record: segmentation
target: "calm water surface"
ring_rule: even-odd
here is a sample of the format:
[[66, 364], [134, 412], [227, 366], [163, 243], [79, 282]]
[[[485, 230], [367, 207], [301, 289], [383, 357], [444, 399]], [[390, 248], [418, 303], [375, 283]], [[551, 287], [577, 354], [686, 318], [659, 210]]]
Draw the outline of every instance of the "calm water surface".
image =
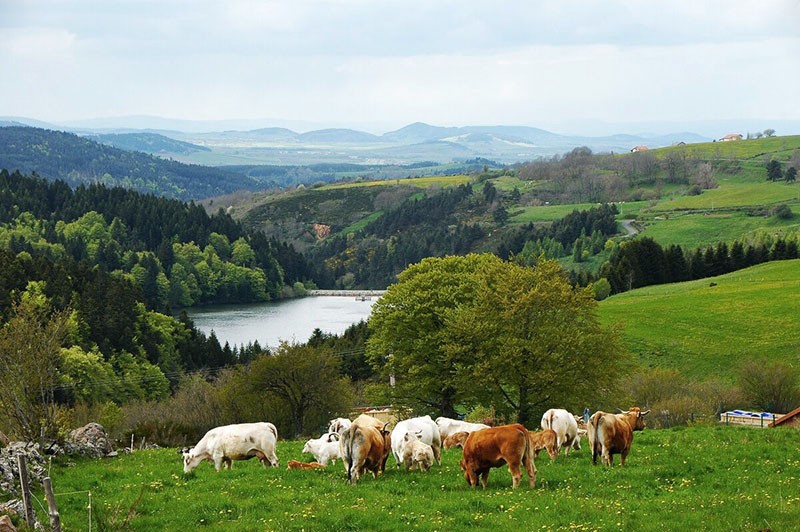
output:
[[208, 334], [213, 330], [222, 346], [227, 342], [232, 346], [239, 346], [258, 341], [262, 347], [276, 347], [282, 339], [292, 343], [305, 343], [317, 327], [325, 333], [341, 334], [351, 325], [368, 318], [373, 304], [377, 297], [363, 301], [347, 296], [313, 296], [276, 302], [242, 305], [229, 305], [190, 309], [186, 310], [198, 329]]

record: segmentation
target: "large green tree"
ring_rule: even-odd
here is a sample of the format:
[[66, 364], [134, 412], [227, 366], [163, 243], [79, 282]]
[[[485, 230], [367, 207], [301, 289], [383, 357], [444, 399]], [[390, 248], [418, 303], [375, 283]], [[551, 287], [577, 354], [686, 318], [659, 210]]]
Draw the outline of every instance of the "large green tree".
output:
[[449, 338], [447, 326], [451, 314], [460, 306], [475, 299], [478, 288], [476, 274], [490, 263], [501, 260], [492, 255], [469, 254], [465, 256], [450, 256], [443, 258], [427, 258], [401, 272], [396, 283], [388, 287], [387, 292], [374, 304], [369, 323], [371, 335], [367, 345], [367, 357], [370, 364], [380, 372], [386, 381], [392, 377], [394, 384], [393, 399], [420, 412], [429, 413], [433, 411], [453, 418], [457, 413], [456, 407], [469, 396], [455, 381], [460, 361], [453, 359], [446, 348]]
[[21, 439], [43, 443], [45, 439], [55, 437], [57, 432], [55, 390], [59, 377], [60, 351], [68, 332], [69, 324], [69, 311], [54, 311], [49, 300], [43, 295], [44, 283], [31, 281], [12, 308], [9, 320], [0, 327], [0, 400], [0, 420], [6, 419], [13, 434]]
[[547, 408], [556, 406], [576, 408], [585, 404], [597, 404], [599, 394], [610, 394], [625, 359], [618, 332], [600, 325], [595, 315], [596, 303], [590, 290], [573, 288], [556, 261], [540, 260], [534, 268], [506, 262], [493, 255], [473, 255], [462, 257], [430, 258], [408, 268], [375, 305], [369, 323], [372, 333], [368, 346], [369, 361], [386, 377], [394, 375], [394, 400], [422, 412], [454, 416], [458, 407], [491, 406], [508, 418], [527, 423]]
[[542, 260], [534, 268], [496, 261], [477, 273], [478, 283], [477, 297], [458, 308], [449, 321], [446, 348], [453, 358], [461, 360], [463, 364], [459, 381], [473, 391], [478, 401], [521, 423], [532, 425], [545, 410], [552, 407], [564, 407], [576, 410], [586, 405], [597, 404], [600, 395], [612, 392], [625, 359], [618, 332], [603, 326], [598, 321], [593, 291], [588, 288], [574, 288], [557, 262]]

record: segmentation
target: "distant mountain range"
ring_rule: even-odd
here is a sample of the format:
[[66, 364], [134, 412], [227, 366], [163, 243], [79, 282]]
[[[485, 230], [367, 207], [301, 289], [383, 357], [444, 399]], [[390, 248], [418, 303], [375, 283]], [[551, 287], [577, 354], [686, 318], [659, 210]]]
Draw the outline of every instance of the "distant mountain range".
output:
[[[143, 152], [184, 162], [214, 166], [255, 164], [304, 165], [323, 163], [390, 164], [410, 164], [426, 161], [435, 161], [443, 164], [483, 158], [507, 165], [568, 152], [577, 147], [587, 146], [595, 152], [627, 152], [635, 146], [664, 147], [680, 142], [691, 143], [711, 141], [712, 138], [689, 132], [652, 135], [642, 134], [621, 134], [606, 136], [583, 136], [561, 135], [540, 128], [521, 126], [480, 126], [442, 127], [419, 122], [379, 135], [353, 129], [333, 128], [313, 130], [301, 133], [282, 127], [244, 129], [200, 130], [202, 122], [172, 121], [150, 117], [134, 117], [127, 122], [110, 120], [66, 127], [18, 117], [0, 118], [0, 125], [23, 125], [72, 132], [104, 144], [126, 150]], [[162, 129], [134, 128], [125, 125], [160, 125]], [[227, 124], [210, 122], [208, 128]], [[170, 126], [185, 126], [186, 130], [174, 129]], [[86, 127], [90, 124], [103, 127]]]

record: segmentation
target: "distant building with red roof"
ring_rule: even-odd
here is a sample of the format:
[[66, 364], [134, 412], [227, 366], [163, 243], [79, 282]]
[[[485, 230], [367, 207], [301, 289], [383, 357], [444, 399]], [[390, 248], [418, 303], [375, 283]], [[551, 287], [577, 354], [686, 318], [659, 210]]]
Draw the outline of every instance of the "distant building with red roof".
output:
[[720, 141], [735, 141], [742, 140], [743, 138], [742, 134], [734, 133], [732, 134], [728, 134], [721, 138]]

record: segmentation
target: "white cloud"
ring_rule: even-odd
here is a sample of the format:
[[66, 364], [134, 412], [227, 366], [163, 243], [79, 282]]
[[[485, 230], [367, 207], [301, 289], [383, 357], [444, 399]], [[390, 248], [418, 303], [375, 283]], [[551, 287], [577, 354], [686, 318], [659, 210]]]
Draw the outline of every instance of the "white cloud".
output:
[[342, 123], [384, 122], [400, 125], [417, 120], [443, 124], [508, 123], [538, 126], [591, 118], [612, 121], [665, 120], [741, 117], [800, 118], [792, 89], [800, 84], [800, 42], [795, 25], [800, 11], [798, 0], [672, 1], [667, 5], [625, 0], [598, 3], [575, 0], [543, 2], [443, 0], [336, 0], [232, 0], [224, 3], [205, 0], [113, 1], [88, 0], [34, 1], [9, 0], [0, 4], [0, 115], [26, 115], [53, 121], [111, 115], [151, 114], [190, 119], [269, 117]]

